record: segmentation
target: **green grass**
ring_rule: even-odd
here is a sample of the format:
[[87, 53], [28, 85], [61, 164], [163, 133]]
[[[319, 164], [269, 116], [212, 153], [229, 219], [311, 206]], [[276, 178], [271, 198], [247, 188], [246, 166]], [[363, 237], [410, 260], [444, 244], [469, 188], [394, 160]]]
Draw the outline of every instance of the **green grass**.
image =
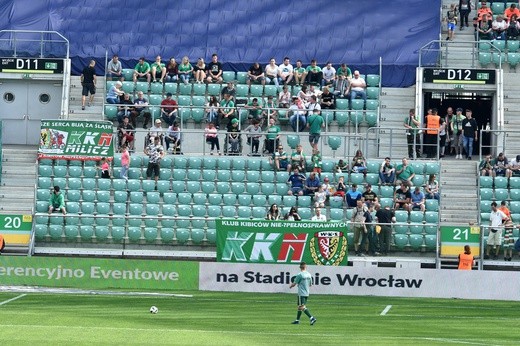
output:
[[[517, 345], [520, 335], [518, 330], [520, 303], [516, 302], [369, 297], [328, 296], [312, 295], [307, 306], [319, 321], [310, 327], [307, 316], [303, 315], [301, 325], [290, 325], [296, 314], [296, 295], [279, 294], [214, 293], [206, 292], [175, 292], [193, 294], [193, 298], [167, 297], [49, 294], [30, 293], [0, 306], [1, 345], [262, 345], [437, 345], [454, 344], [477, 345]], [[21, 295], [18, 293], [0, 293], [0, 303]], [[153, 315], [148, 312], [151, 305], [159, 307], [159, 314]], [[388, 305], [392, 306], [385, 316], [379, 315]]]

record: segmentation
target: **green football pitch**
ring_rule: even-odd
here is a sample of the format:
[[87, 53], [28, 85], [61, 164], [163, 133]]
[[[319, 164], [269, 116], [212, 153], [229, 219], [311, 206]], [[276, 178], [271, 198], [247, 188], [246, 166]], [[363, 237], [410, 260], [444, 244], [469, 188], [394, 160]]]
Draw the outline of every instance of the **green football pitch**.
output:
[[[406, 298], [332, 296], [311, 295], [307, 306], [318, 320], [312, 327], [304, 314], [299, 325], [291, 325], [296, 316], [296, 295], [194, 292], [175, 292], [193, 296], [157, 296], [82, 294], [12, 293], [2, 292], [0, 296], [0, 344], [5, 345], [438, 345], [453, 344], [476, 345], [517, 345], [520, 341], [520, 302]], [[153, 304], [160, 310], [156, 315], [148, 311]]]

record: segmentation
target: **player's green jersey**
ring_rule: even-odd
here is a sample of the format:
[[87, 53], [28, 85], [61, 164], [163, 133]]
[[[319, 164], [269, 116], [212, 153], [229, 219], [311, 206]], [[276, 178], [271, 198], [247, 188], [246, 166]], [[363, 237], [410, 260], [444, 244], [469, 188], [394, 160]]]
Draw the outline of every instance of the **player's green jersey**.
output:
[[306, 271], [301, 271], [295, 278], [295, 283], [297, 283], [298, 289], [298, 296], [302, 296], [307, 297], [309, 296], [309, 289], [312, 284], [313, 279], [310, 273]]

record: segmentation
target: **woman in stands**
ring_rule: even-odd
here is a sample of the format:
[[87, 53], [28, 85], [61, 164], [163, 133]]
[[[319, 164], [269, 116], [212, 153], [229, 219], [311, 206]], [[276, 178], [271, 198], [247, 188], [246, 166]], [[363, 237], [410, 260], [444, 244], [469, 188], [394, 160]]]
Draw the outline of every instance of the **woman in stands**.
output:
[[266, 220], [280, 220], [281, 217], [280, 212], [281, 214], [280, 210], [276, 204], [272, 204], [266, 216]]
[[165, 81], [168, 82], [177, 82], [178, 78], [178, 65], [175, 59], [176, 58], [171, 57], [168, 64], [166, 67], [166, 74]]
[[300, 215], [299, 216], [297, 208], [296, 206], [292, 206], [290, 210], [284, 217], [285, 220], [292, 221], [301, 221], [302, 219]]
[[520, 22], [517, 16], [516, 15], [512, 15], [510, 20], [508, 29], [507, 30], [507, 39], [510, 40], [516, 40], [520, 34]]
[[367, 166], [366, 161], [363, 155], [361, 150], [358, 149], [355, 154], [354, 159], [353, 157], [351, 168], [352, 166], [352, 172], [355, 173], [366, 173], [366, 168]]
[[205, 130], [205, 134], [206, 142], [211, 145], [210, 146], [210, 155], [214, 155], [214, 149], [216, 148], [218, 153], [216, 154], [221, 155], [219, 142], [217, 130], [214, 124], [215, 123], [209, 123]]
[[492, 21], [488, 16], [487, 14], [483, 14], [482, 18], [479, 22], [477, 29], [478, 33], [478, 39], [481, 40], [492, 40], [493, 38], [493, 34]]
[[206, 105], [205, 109], [208, 123], [213, 123], [217, 124], [218, 122], [218, 111], [219, 103], [216, 96], [211, 96], [210, 100], [209, 101]]
[[251, 146], [250, 150], [252, 155], [258, 155], [258, 151], [259, 147], [260, 139], [262, 135], [262, 130], [260, 125], [260, 121], [256, 119], [253, 119], [252, 124], [247, 127], [244, 131], [244, 132], [248, 134], [247, 137], [247, 143]]
[[193, 69], [193, 68], [189, 60], [188, 56], [184, 56], [182, 59], [182, 63], [180, 64], [178, 69], [179, 73], [179, 76], [180, 80], [186, 84], [188, 84], [192, 75]]
[[436, 175], [434, 174], [430, 174], [429, 177], [428, 181], [425, 188], [426, 195], [426, 199], [434, 199], [438, 200], [440, 199], [439, 190], [439, 184], [437, 180], [436, 179]]
[[194, 67], [193, 70], [194, 72], [195, 82], [201, 84], [205, 82], [206, 76], [205, 69], [206, 71], [206, 66], [203, 58], [202, 57], [198, 59], [197, 63]]

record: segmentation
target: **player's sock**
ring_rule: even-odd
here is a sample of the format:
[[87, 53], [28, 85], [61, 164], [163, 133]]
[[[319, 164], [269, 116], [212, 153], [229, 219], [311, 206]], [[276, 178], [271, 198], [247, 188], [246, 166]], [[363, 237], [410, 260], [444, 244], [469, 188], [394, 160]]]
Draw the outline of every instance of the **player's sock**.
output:
[[310, 312], [306, 307], [303, 311], [310, 319], [312, 316]]
[[299, 310], [298, 309], [297, 316], [296, 320], [300, 320], [301, 314], [302, 316], [302, 312], [303, 311]]

